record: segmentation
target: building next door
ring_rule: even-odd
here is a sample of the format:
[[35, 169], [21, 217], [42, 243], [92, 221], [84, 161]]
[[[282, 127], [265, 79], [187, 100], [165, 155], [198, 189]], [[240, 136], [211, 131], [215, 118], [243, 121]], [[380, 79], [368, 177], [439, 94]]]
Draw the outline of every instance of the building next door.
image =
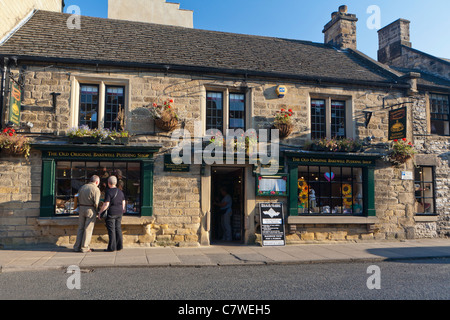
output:
[[[211, 227], [210, 240], [212, 244], [223, 243], [244, 243], [244, 194], [245, 196], [244, 182], [245, 168], [229, 167], [213, 167], [211, 171], [212, 178], [211, 183]], [[230, 219], [231, 231], [231, 241], [225, 240], [224, 223], [219, 205], [217, 204], [221, 202], [224, 197], [220, 190], [223, 186], [232, 199], [232, 214]]]

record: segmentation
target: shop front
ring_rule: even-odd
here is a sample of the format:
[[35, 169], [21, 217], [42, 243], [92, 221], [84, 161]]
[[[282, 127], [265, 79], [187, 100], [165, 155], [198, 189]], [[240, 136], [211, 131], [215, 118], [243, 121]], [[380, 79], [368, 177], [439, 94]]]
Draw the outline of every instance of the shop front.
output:
[[323, 229], [329, 238], [333, 231], [348, 234], [350, 228], [354, 234], [370, 232], [378, 220], [376, 215], [375, 202], [375, 176], [376, 160], [380, 157], [373, 155], [338, 154], [302, 152], [285, 152], [289, 175], [288, 218], [287, 220], [289, 231], [294, 234], [298, 232], [311, 233], [310, 240], [314, 240], [318, 229]]
[[81, 145], [35, 145], [36, 150], [42, 150], [42, 175], [40, 217], [45, 218], [71, 216], [78, 214], [74, 209], [74, 198], [80, 187], [87, 183], [94, 174], [101, 178], [100, 189], [103, 195], [107, 185], [107, 179], [114, 174], [118, 179], [118, 187], [123, 190], [126, 196], [126, 215], [135, 217], [152, 216], [153, 190], [153, 181], [154, 153], [158, 151], [160, 147], [140, 147]]

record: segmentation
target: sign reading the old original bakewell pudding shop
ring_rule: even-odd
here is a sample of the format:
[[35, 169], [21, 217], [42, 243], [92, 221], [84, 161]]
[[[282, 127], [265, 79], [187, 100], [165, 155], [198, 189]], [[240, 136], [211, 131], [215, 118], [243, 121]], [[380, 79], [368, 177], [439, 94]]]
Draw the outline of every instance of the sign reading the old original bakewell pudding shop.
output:
[[263, 246], [285, 246], [285, 230], [284, 226], [283, 203], [260, 203], [259, 205], [261, 224], [261, 238]]
[[405, 138], [406, 138], [407, 132], [407, 109], [406, 107], [398, 109], [389, 112], [389, 140], [399, 140]]

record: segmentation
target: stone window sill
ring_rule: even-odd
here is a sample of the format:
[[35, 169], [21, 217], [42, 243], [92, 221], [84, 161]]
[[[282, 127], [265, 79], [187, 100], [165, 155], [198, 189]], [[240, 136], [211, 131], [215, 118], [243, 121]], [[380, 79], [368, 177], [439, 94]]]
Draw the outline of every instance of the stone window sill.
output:
[[379, 221], [377, 217], [328, 217], [330, 216], [324, 217], [314, 217], [294, 216], [290, 216], [287, 220], [287, 224], [328, 224], [326, 225], [333, 224], [352, 224], [371, 225], [375, 224]]
[[[54, 217], [46, 218], [40, 217], [37, 221], [39, 226], [78, 226], [78, 222], [79, 218], [77, 217]], [[122, 225], [140, 225], [145, 226], [150, 224], [154, 222], [154, 217], [133, 217], [125, 216], [122, 220]]]
[[436, 215], [431, 215], [429, 216], [424, 215], [420, 216], [415, 216], [414, 218], [415, 222], [434, 222], [438, 221], [438, 216]]

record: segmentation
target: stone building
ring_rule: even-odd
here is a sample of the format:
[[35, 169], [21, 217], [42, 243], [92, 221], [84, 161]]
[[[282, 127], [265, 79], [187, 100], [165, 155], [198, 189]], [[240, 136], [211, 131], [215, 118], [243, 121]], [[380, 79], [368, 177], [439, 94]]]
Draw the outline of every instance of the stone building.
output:
[[[233, 242], [250, 244], [260, 241], [259, 203], [283, 202], [288, 244], [312, 241], [353, 241], [448, 236], [448, 137], [430, 134], [432, 93], [449, 93], [448, 81], [436, 75], [407, 71], [378, 62], [356, 50], [356, 17], [341, 6], [324, 29], [326, 44], [210, 31], [189, 28], [82, 16], [80, 29], [67, 29], [70, 15], [38, 10], [0, 47], [0, 54], [14, 80], [23, 85], [19, 133], [33, 140], [29, 159], [0, 153], [0, 243], [5, 245], [45, 243], [68, 245], [75, 242], [77, 220], [72, 201], [79, 187], [94, 173], [104, 179], [110, 175], [118, 176], [127, 195], [127, 214], [123, 221], [124, 239], [128, 246], [178, 245], [183, 246], [211, 245], [222, 237], [216, 204], [220, 186], [226, 186], [233, 199]], [[267, 165], [260, 157], [254, 163], [248, 153], [235, 154], [230, 165], [216, 149], [214, 164], [210, 161], [194, 147], [207, 148], [210, 142], [209, 129], [224, 131], [228, 129], [254, 130], [271, 129], [282, 108], [292, 115], [294, 130], [278, 144], [269, 142], [266, 147], [279, 146], [277, 173], [264, 174]], [[413, 160], [397, 166], [385, 160], [389, 145], [389, 110], [402, 105], [407, 106], [407, 138], [419, 147], [415, 168]], [[189, 144], [182, 156], [192, 160], [190, 164], [177, 164], [171, 155], [179, 139], [173, 139], [170, 131], [162, 129], [152, 115], [153, 104], [161, 105], [168, 100], [178, 115], [179, 126]], [[67, 135], [80, 124], [95, 129], [124, 129], [131, 134], [127, 142], [78, 143]], [[362, 148], [349, 148], [336, 152], [313, 147], [317, 138], [332, 141], [361, 141]], [[107, 234], [103, 223], [97, 222], [93, 239], [97, 242], [107, 242]], [[4, 103], [3, 116], [5, 120], [8, 103]]]

